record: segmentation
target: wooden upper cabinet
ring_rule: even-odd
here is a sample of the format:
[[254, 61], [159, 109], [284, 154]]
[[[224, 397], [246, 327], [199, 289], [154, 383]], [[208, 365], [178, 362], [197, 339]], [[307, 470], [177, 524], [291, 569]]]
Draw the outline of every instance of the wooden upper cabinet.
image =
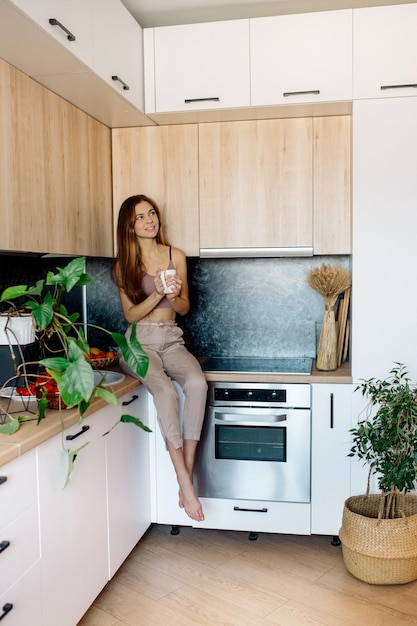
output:
[[113, 256], [113, 240], [111, 190], [111, 133], [109, 129], [32, 80], [5, 62], [0, 61], [0, 78], [3, 89], [0, 93], [1, 136], [8, 139], [0, 142], [0, 166], [2, 173], [2, 184], [0, 188], [0, 214], [2, 225], [0, 232], [0, 249], [6, 250], [94, 256]]
[[200, 214], [200, 248], [205, 249], [221, 248], [300, 247], [312, 247], [312, 118], [291, 119], [199, 124]]
[[314, 255], [332, 254], [351, 254], [351, 116], [335, 116], [331, 117], [313, 118], [314, 138]]
[[353, 99], [415, 96], [417, 84], [417, 3], [388, 6], [382, 6], [357, 9], [353, 9], [353, 95]]
[[144, 194], [154, 199], [160, 208], [164, 218], [166, 233], [172, 245], [180, 248], [189, 256], [199, 256], [198, 211], [198, 134], [197, 125], [192, 125], [121, 129], [112, 129], [113, 149], [113, 194], [115, 227], [121, 203], [130, 195]]

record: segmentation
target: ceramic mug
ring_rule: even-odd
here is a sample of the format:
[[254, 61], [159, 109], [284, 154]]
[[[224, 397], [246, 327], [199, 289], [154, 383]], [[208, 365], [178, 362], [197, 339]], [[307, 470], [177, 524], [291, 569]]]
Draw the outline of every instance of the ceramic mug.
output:
[[173, 293], [173, 289], [167, 284], [166, 279], [169, 276], [173, 276], [177, 273], [175, 269], [168, 269], [163, 271], [162, 271], [160, 275], [161, 279], [164, 289], [164, 293], [167, 294]]

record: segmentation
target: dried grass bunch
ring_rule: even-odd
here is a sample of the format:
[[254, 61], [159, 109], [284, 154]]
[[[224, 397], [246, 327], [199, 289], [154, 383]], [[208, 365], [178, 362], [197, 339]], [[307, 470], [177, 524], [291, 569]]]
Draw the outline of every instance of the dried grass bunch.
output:
[[351, 277], [349, 271], [338, 264], [334, 268], [329, 264], [323, 263], [320, 268], [313, 269], [309, 272], [308, 279], [308, 284], [324, 298], [325, 304], [325, 312], [319, 344], [317, 351], [317, 361], [316, 365], [318, 369], [327, 371], [336, 369], [337, 365], [337, 338], [334, 307], [338, 296], [351, 286]]

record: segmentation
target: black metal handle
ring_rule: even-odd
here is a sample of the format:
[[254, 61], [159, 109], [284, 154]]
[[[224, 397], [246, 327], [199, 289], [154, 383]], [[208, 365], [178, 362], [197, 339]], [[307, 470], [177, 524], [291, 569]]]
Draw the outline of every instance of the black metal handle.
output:
[[417, 88], [417, 83], [415, 84], [403, 84], [387, 85], [383, 85], [379, 88], [382, 90], [396, 89], [405, 88]]
[[283, 97], [293, 96], [302, 95], [307, 95], [309, 94], [318, 95], [320, 94], [320, 90], [309, 90], [305, 91], [301, 91], [287, 92], [283, 92]]
[[3, 483], [7, 482], [7, 476], [0, 476], [0, 485], [5, 484]]
[[0, 542], [0, 553], [7, 549], [10, 545], [10, 542], [8, 540], [4, 540]]
[[215, 101], [217, 102], [220, 100], [219, 97], [206, 97], [204, 98], [197, 98], [185, 99], [184, 102], [185, 103], [187, 104], [197, 102]]
[[51, 18], [50, 17], [49, 22], [51, 25], [60, 27], [67, 35], [67, 39], [72, 42], [76, 40], [76, 37], [61, 23], [55, 18]]
[[79, 432], [72, 435], [68, 435], [66, 436], [66, 440], [72, 441], [73, 440], [81, 435], [87, 431], [91, 427], [88, 425], [83, 425], [80, 431]]
[[330, 395], [330, 428], [333, 429], [334, 425], [334, 395], [332, 392]]
[[9, 603], [7, 603], [3, 605], [2, 610], [3, 611], [0, 615], [0, 622], [13, 608], [13, 604]]
[[247, 512], [267, 513], [269, 509], [265, 508], [258, 509], [252, 508], [244, 508], [236, 506], [234, 506], [234, 511]]
[[116, 75], [112, 75], [112, 79], [113, 81], [117, 81], [121, 83], [123, 87], [123, 90], [128, 90], [130, 89], [129, 85], [124, 82], [120, 77]]
[[126, 406], [130, 404], [136, 400], [138, 399], [138, 395], [133, 395], [131, 399], [127, 401], [123, 401], [122, 404], [124, 406]]

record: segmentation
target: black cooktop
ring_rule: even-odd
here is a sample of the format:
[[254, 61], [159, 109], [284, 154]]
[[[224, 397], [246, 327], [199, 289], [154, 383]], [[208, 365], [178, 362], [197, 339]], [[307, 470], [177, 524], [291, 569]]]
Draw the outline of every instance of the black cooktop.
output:
[[264, 358], [260, 357], [210, 357], [202, 366], [203, 371], [208, 372], [247, 373], [268, 373], [291, 374], [302, 374], [307, 375], [311, 374], [312, 364], [313, 359], [309, 357], [301, 357], [297, 358], [289, 357], [268, 357]]

